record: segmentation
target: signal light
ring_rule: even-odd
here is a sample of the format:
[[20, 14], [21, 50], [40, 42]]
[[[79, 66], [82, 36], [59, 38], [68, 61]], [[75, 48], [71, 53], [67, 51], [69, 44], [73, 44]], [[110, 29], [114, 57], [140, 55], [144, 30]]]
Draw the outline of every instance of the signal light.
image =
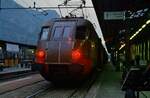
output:
[[38, 50], [36, 53], [36, 59], [37, 63], [44, 63], [45, 61], [45, 56], [46, 54], [44, 50]]
[[77, 60], [81, 58], [81, 51], [79, 50], [76, 50], [72, 51], [72, 58], [73, 60]]
[[45, 52], [43, 50], [39, 50], [38, 52], [37, 50], [37, 56], [40, 57], [44, 57], [45, 56]]

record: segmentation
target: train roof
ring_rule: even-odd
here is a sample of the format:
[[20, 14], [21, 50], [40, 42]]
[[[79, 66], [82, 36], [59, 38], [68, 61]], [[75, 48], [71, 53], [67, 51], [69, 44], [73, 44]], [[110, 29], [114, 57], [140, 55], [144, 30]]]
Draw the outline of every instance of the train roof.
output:
[[43, 26], [51, 26], [54, 22], [67, 21], [76, 21], [77, 25], [77, 26], [81, 26], [87, 24], [91, 24], [91, 22], [86, 19], [85, 19], [82, 17], [73, 17], [69, 18], [71, 17], [68, 17], [64, 18], [54, 18], [44, 23]]

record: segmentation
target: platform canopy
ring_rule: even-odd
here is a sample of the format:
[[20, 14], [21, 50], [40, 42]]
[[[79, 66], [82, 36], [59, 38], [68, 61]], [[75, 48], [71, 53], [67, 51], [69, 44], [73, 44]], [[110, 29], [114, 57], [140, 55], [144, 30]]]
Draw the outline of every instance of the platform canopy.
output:
[[[94, 7], [96, 11], [96, 13], [98, 17], [99, 22], [101, 26], [102, 31], [104, 36], [104, 38], [109, 49], [110, 52], [112, 47], [113, 50], [116, 44], [120, 42], [122, 34], [124, 37], [125, 35], [126, 31], [129, 35], [135, 31], [139, 28], [139, 26], [143, 25], [148, 18], [150, 16], [148, 15], [150, 11], [150, 0], [92, 0]], [[124, 38], [123, 40], [125, 40]]]

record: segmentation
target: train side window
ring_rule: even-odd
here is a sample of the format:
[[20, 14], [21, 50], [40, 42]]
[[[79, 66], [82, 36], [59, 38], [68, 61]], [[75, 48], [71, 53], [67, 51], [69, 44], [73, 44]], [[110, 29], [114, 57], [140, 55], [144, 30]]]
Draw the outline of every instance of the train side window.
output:
[[86, 26], [80, 26], [78, 27], [77, 28], [76, 35], [76, 39], [85, 39], [86, 33]]
[[49, 31], [49, 28], [44, 28], [42, 29], [41, 38], [39, 39], [43, 40], [47, 40]]
[[57, 40], [61, 38], [63, 29], [64, 28], [60, 26], [56, 26], [54, 32], [53, 33], [53, 37], [52, 35], [53, 39]]
[[66, 39], [71, 39], [72, 37], [71, 27], [69, 26], [68, 26], [64, 28], [63, 38]]

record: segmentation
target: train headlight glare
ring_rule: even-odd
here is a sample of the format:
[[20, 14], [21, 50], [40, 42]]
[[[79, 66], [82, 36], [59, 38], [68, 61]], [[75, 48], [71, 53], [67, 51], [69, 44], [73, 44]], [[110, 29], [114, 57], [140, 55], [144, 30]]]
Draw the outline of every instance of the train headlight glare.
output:
[[73, 51], [72, 52], [72, 59], [77, 60], [81, 58], [81, 52], [79, 50], [75, 50]]

